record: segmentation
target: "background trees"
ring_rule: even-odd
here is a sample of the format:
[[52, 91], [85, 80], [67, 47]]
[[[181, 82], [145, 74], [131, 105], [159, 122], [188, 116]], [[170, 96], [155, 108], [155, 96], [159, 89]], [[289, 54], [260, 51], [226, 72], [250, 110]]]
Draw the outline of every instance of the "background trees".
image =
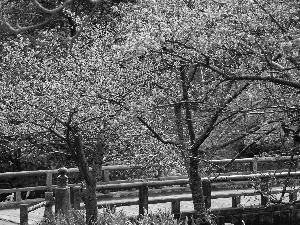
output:
[[[113, 160], [118, 162], [127, 163], [141, 162], [142, 156], [150, 152], [154, 145], [152, 140], [148, 140], [143, 136], [144, 130], [135, 125], [137, 120], [135, 113], [138, 109], [137, 101], [144, 102], [138, 98], [139, 89], [135, 90], [136, 85], [144, 84], [144, 80], [134, 73], [130, 76], [120, 67], [119, 62], [114, 60], [114, 51], [111, 47], [112, 42], [116, 41], [115, 34], [107, 28], [103, 30], [101, 24], [96, 24], [86, 28], [85, 32], [73, 43], [71, 53], [69, 47], [64, 38], [64, 33], [60, 35], [56, 29], [33, 30], [39, 35], [37, 36], [28, 33], [17, 36], [13, 39], [8, 39], [3, 46], [3, 57], [1, 63], [1, 110], [3, 141], [8, 141], [8, 137], [13, 137], [16, 142], [9, 142], [16, 145], [10, 148], [17, 151], [23, 156], [43, 154], [47, 157], [54, 154], [63, 155], [75, 161], [67, 163], [77, 165], [86, 184], [86, 189], [83, 194], [87, 212], [87, 220], [96, 220], [97, 214], [95, 184], [99, 180], [102, 164]], [[147, 162], [155, 161], [158, 169], [171, 163], [162, 163], [148, 158]], [[136, 143], [141, 143], [141, 139], [145, 140], [143, 146], [138, 146]], [[164, 155], [163, 151], [154, 154]], [[20, 138], [22, 142], [16, 143]], [[132, 138], [137, 142], [132, 143]], [[93, 171], [88, 171], [91, 166]]]

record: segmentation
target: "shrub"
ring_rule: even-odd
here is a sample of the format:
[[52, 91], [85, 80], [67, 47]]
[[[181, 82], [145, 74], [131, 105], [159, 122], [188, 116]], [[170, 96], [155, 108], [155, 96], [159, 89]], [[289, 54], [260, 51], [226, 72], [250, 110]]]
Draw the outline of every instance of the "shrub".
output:
[[[123, 211], [121, 211], [114, 213], [108, 210], [107, 210], [99, 214], [98, 221], [94, 225], [187, 225], [188, 221], [187, 217], [184, 221], [179, 221], [173, 218], [173, 215], [167, 212], [160, 212], [157, 214], [150, 214], [145, 216], [141, 216], [137, 218], [130, 218], [125, 215]], [[82, 210], [77, 210], [75, 211], [71, 211], [69, 215], [65, 216], [59, 215], [54, 218], [50, 219], [45, 219], [36, 225], [85, 225], [85, 212]]]

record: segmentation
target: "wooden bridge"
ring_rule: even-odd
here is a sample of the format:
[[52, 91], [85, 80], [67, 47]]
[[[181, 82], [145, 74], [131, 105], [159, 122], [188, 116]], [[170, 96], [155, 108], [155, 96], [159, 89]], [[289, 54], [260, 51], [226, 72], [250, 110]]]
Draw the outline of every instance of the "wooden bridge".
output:
[[[266, 224], [278, 216], [287, 213], [292, 218], [297, 217], [299, 204], [297, 200], [297, 194], [299, 187], [300, 170], [298, 170], [298, 158], [295, 158], [296, 162], [294, 171], [281, 170], [275, 171], [274, 170], [264, 171], [260, 170], [259, 165], [268, 162], [289, 162], [290, 157], [280, 157], [280, 158], [268, 157], [258, 158], [236, 159], [234, 164], [249, 164], [249, 171], [240, 173], [233, 171], [223, 174], [216, 174], [214, 176], [203, 178], [203, 190], [205, 197], [205, 203], [208, 208], [212, 208], [211, 212], [219, 217], [219, 224], [223, 224], [227, 222], [233, 223], [242, 217], [253, 221], [254, 215], [267, 215], [272, 212], [271, 216], [264, 216], [265, 220], [262, 224]], [[138, 214], [144, 214], [150, 204], [167, 203], [171, 203], [171, 212], [178, 217], [182, 212], [180, 207], [182, 202], [191, 201], [192, 197], [190, 192], [188, 177], [181, 176], [154, 178], [156, 179], [126, 181], [122, 180], [114, 181], [109, 181], [109, 174], [111, 170], [127, 170], [133, 168], [129, 166], [108, 166], [103, 168], [105, 180], [97, 184], [98, 208], [107, 207], [113, 208], [116, 207], [138, 205]], [[44, 186], [7, 189], [0, 189], [0, 193], [16, 193], [16, 202], [10, 202], [0, 203], [0, 209], [20, 207], [20, 204], [24, 205], [28, 204], [27, 208], [36, 204], [46, 205], [45, 199], [25, 200], [21, 200], [21, 192], [26, 191], [43, 190], [49, 193], [57, 187], [52, 183], [53, 175], [58, 173], [58, 170], [45, 170], [41, 171], [25, 171], [15, 173], [11, 172], [0, 174], [0, 179], [6, 177], [46, 175], [46, 185]], [[79, 196], [80, 184], [69, 184], [70, 190], [70, 204], [75, 209], [85, 208]], [[246, 196], [253, 196], [261, 201], [256, 206], [244, 207], [240, 200]], [[270, 204], [270, 194], [280, 194], [285, 191], [285, 204]], [[225, 198], [229, 200], [231, 207], [223, 208], [218, 207], [218, 201], [213, 200]], [[294, 183], [284, 191], [283, 186], [279, 184], [288, 177], [294, 180]], [[220, 166], [229, 162], [232, 159], [226, 159], [222, 160], [212, 160], [211, 162]], [[68, 174], [77, 173], [78, 169], [72, 168], [68, 170]], [[257, 186], [256, 190], [253, 186]]]

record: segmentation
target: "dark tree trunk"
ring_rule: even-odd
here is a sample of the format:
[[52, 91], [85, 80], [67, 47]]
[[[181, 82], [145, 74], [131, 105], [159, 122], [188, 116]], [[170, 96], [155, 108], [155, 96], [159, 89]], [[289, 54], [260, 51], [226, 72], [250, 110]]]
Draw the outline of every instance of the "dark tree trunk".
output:
[[205, 207], [203, 191], [202, 186], [202, 182], [201, 175], [199, 171], [199, 160], [197, 157], [194, 157], [190, 158], [190, 168], [189, 172], [190, 186], [192, 194], [192, 198], [194, 207], [194, 218], [197, 220], [196, 224], [207, 225], [211, 224], [207, 211]]
[[[83, 190], [82, 197], [83, 201], [85, 205], [86, 213], [86, 224], [91, 225], [95, 224], [98, 218], [97, 198], [96, 195], [96, 186], [97, 182], [96, 179], [97, 175], [95, 171], [89, 171], [89, 166], [86, 158], [84, 153], [82, 140], [80, 135], [78, 131], [74, 129], [73, 131], [74, 143], [74, 150], [77, 158], [77, 162], [78, 166], [80, 172], [84, 178], [86, 184], [86, 188]], [[102, 164], [99, 165], [100, 169], [102, 165]]]
[[82, 194], [82, 198], [85, 205], [86, 215], [86, 224], [90, 225], [94, 224], [97, 220], [98, 214], [97, 204], [96, 189], [96, 182], [93, 182], [93, 184], [87, 185]]
[[[201, 144], [201, 143], [196, 146], [194, 145], [196, 137], [192, 117], [193, 117], [189, 101], [189, 81], [188, 75], [186, 72], [186, 67], [181, 65], [180, 70], [180, 76], [182, 87], [182, 98], [184, 102], [183, 104], [177, 104], [174, 108], [176, 118], [176, 122], [177, 132], [182, 152], [189, 152], [182, 155], [188, 155], [193, 157], [189, 157], [189, 164], [187, 159], [186, 161], [185, 159], [187, 170], [189, 173], [190, 185], [192, 196], [194, 208], [194, 217], [196, 220], [196, 224], [210, 224], [206, 211], [204, 200], [201, 175], [199, 172], [199, 153], [198, 148]], [[187, 148], [183, 132], [184, 132], [181, 107], [185, 109], [185, 122], [186, 124], [191, 146], [192, 146], [190, 150]]]

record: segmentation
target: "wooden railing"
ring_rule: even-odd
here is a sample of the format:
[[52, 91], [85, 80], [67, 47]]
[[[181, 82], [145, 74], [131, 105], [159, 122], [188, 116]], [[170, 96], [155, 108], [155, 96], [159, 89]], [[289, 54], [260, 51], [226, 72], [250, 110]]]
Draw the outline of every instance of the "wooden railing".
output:
[[[139, 205], [139, 214], [143, 214], [148, 208], [148, 204], [152, 204], [166, 202], [172, 202], [172, 213], [177, 214], [180, 212], [180, 201], [188, 201], [192, 199], [188, 185], [189, 181], [187, 177], [168, 177], [145, 180], [121, 181], [109, 181], [109, 171], [114, 170], [126, 170], [134, 168], [130, 166], [104, 166], [103, 169], [105, 176], [104, 182], [97, 184], [97, 191], [101, 191], [105, 193], [98, 193], [99, 197], [98, 207], [110, 206], [109, 207], [128, 205]], [[222, 175], [217, 177], [203, 178], [203, 190], [205, 197], [205, 203], [207, 207], [211, 207], [211, 199], [222, 198], [232, 198], [232, 207], [237, 207], [240, 203], [241, 196], [252, 195], [258, 195], [253, 189], [241, 189], [237, 191], [225, 193], [221, 191], [212, 191], [212, 189], [222, 183], [227, 185], [239, 182], [248, 182], [252, 180], [258, 179], [267, 184], [267, 180], [273, 177], [285, 179], [288, 175], [297, 178], [300, 176], [300, 171], [288, 173], [289, 172], [271, 173], [256, 173], [259, 169], [259, 163], [282, 161], [290, 161], [290, 156], [276, 158], [272, 157], [237, 159], [233, 163], [249, 163], [253, 174], [248, 173], [244, 174], [226, 176]], [[21, 191], [28, 191], [43, 190], [50, 192], [58, 187], [52, 183], [53, 174], [57, 174], [59, 170], [41, 170], [39, 171], [9, 172], [0, 174], [0, 178], [8, 178], [21, 176], [29, 176], [46, 175], [46, 186], [30, 187], [7, 189], [0, 189], [0, 193], [16, 193], [18, 202], [22, 204], [21, 197]], [[78, 184], [68, 184], [68, 187], [62, 190], [62, 194], [71, 187], [70, 203], [73, 208], [78, 209], [84, 206], [80, 198], [80, 188]], [[40, 200], [38, 205], [34, 206], [24, 205], [21, 206], [21, 211], [25, 214], [37, 207], [47, 206], [49, 209], [49, 200]], [[231, 161], [231, 159], [225, 159], [221, 160], [213, 160], [210, 162], [221, 166]], [[296, 193], [296, 189], [291, 189], [286, 192], [290, 194], [290, 200], [295, 199]], [[264, 196], [261, 197], [261, 205], [267, 205], [268, 199]], [[77, 168], [68, 169], [68, 174], [79, 173]], [[272, 193], [277, 193], [281, 192], [281, 188], [274, 188]], [[297, 164], [300, 158], [295, 157]], [[107, 193], [108, 190], [118, 192]], [[128, 190], [123, 192], [119, 190]], [[180, 193], [175, 196], [174, 193]], [[268, 188], [266, 185], [264, 188]]]
[[45, 207], [45, 210], [44, 217], [48, 217], [48, 218], [53, 216], [52, 207], [54, 203], [53, 192], [45, 192], [45, 201], [43, 201], [34, 205], [24, 204], [20, 204], [20, 225], [27, 225], [28, 223], [28, 214], [40, 208]]
[[[235, 159], [233, 162], [233, 164], [248, 164], [249, 166], [249, 171], [255, 173], [263, 170], [260, 168], [261, 164], [262, 164], [270, 162], [274, 163], [279, 162], [287, 162], [291, 160], [291, 156], [280, 156], [276, 157], [261, 157], [247, 158]], [[210, 160], [209, 162], [213, 164], [215, 164], [221, 166], [228, 163], [232, 161], [232, 159], [222, 159], [220, 160]], [[293, 158], [293, 159], [296, 164], [296, 168], [300, 168], [300, 155], [295, 155]]]
[[[36, 176], [42, 176], [46, 175], [46, 179], [45, 182], [46, 186], [26, 187], [19, 188], [1, 189], [0, 190], [0, 194], [5, 193], [15, 193], [15, 201], [18, 202], [22, 201], [21, 194], [21, 192], [36, 191], [40, 191], [40, 190], [48, 192], [51, 192], [55, 187], [56, 189], [56, 185], [53, 185], [53, 176], [58, 174], [58, 169], [54, 169], [56, 170], [44, 170], [32, 171], [10, 172], [0, 173], [0, 181], [5, 178], [23, 177]], [[103, 166], [102, 168], [103, 174], [103, 178], [104, 182], [108, 182], [110, 181], [109, 179], [110, 171], [118, 170], [119, 171], [132, 169], [136, 168], [140, 168], [140, 166], [115, 165], [113, 166]], [[79, 173], [79, 172], [78, 168], [69, 168], [68, 170], [68, 174], [70, 174]], [[70, 184], [71, 187], [73, 185], [71, 184]]]
[[[98, 203], [98, 207], [108, 207], [112, 209], [117, 206], [134, 205], [139, 205], [139, 214], [143, 216], [148, 209], [148, 205], [151, 204], [171, 202], [171, 212], [178, 218], [181, 212], [180, 207], [180, 202], [193, 200], [188, 187], [183, 187], [181, 185], [189, 185], [189, 179], [183, 178], [181, 179], [169, 180], [133, 182], [106, 184], [97, 185], [96, 191], [116, 190], [118, 194], [110, 192], [111, 198], [107, 198], [109, 194], [102, 194]], [[205, 199], [204, 201], [207, 208], [211, 208], [211, 199], [226, 198], [232, 198], [232, 207], [237, 208], [240, 203], [241, 196], [261, 195], [261, 205], [266, 206], [268, 203], [268, 198], [260, 193], [256, 193], [254, 189], [235, 189], [234, 192], [224, 193], [224, 191], [212, 191], [212, 187], [221, 183], [247, 182], [259, 179], [263, 185], [262, 191], [269, 189], [270, 184], [269, 179], [276, 178], [276, 179], [295, 178], [300, 178], [300, 171], [294, 172], [264, 173], [224, 176], [220, 176], [213, 179], [206, 177], [202, 179], [202, 188]], [[55, 214], [60, 213], [67, 214], [70, 209], [79, 209], [84, 207], [80, 198], [82, 187], [76, 186], [68, 187], [67, 168], [61, 168], [55, 192]], [[45, 201], [30, 207], [28, 204], [20, 204], [20, 224], [25, 225], [28, 221], [28, 213], [38, 208], [45, 206], [45, 215], [52, 216], [53, 192], [46, 192]], [[286, 190], [289, 195], [290, 202], [297, 200], [297, 188]], [[122, 198], [122, 192], [119, 190], [130, 190], [134, 197], [137, 192], [137, 198], [133, 197]], [[271, 193], [280, 193], [283, 189], [273, 189]], [[174, 195], [174, 191], [180, 190], [181, 194]], [[133, 192], [132, 189], [139, 189]], [[167, 187], [172, 186], [171, 188], [164, 188]], [[105, 199], [103, 195], [107, 195]], [[153, 196], [153, 193], [158, 194]], [[181, 186], [181, 187], [173, 187], [175, 186]]]
[[[4, 189], [0, 189], [0, 194], [5, 193], [15, 193], [15, 201], [17, 202], [21, 201], [21, 192], [44, 190], [44, 191], [51, 192], [56, 186], [52, 183], [53, 175], [58, 173], [58, 169], [53, 170], [44, 170], [32, 171], [12, 172], [0, 173], [0, 180], [4, 178], [22, 177], [33, 176], [39, 176], [46, 175], [46, 181], [45, 179], [46, 186], [27, 187], [19, 188]], [[246, 158], [240, 159], [235, 159], [234, 164], [249, 164], [250, 172], [257, 173], [255, 172], [261, 171], [259, 167], [260, 163], [269, 162], [276, 162], [281, 161], [279, 162], [289, 161], [291, 157], [289, 156], [282, 156], [277, 158], [275, 157]], [[109, 183], [110, 181], [109, 179], [110, 171], [119, 170], [117, 171], [126, 170], [137, 168], [141, 168], [141, 166], [114, 165], [114, 166], [102, 166], [103, 176], [104, 182]], [[221, 166], [231, 161], [231, 159], [223, 159], [221, 160], [211, 160], [210, 163], [215, 164]], [[73, 174], [79, 172], [78, 168], [68, 168], [68, 174]], [[298, 160], [297, 163], [299, 165], [299, 156], [296, 156], [295, 159]]]
[[40, 208], [45, 207], [44, 216], [45, 217], [49, 219], [53, 219], [54, 215], [52, 209], [52, 208], [55, 202], [55, 204], [55, 214], [60, 213], [66, 215], [71, 208], [70, 207], [70, 190], [68, 186], [68, 177], [66, 176], [67, 170], [66, 168], [60, 168], [58, 171], [59, 175], [57, 178], [57, 186], [55, 190], [55, 201], [54, 200], [53, 196], [53, 192], [45, 192], [45, 201], [35, 204], [30, 206], [29, 204], [20, 204], [20, 225], [28, 225], [28, 214]]
[[[144, 214], [145, 210], [148, 210], [148, 204], [171, 202], [172, 204], [171, 212], [175, 214], [180, 214], [180, 201], [191, 201], [192, 198], [189, 187], [180, 187], [180, 186], [189, 184], [189, 180], [186, 178], [181, 179], [178, 178], [174, 180], [151, 181], [135, 182], [131, 182], [112, 184], [105, 184], [97, 185], [97, 191], [109, 190], [116, 191], [106, 195], [105, 194], [99, 195], [98, 207], [109, 207], [111, 208], [119, 206], [139, 205], [139, 214]], [[232, 207], [238, 207], [242, 196], [250, 196], [261, 195], [261, 205], [268, 205], [268, 197], [259, 193], [253, 188], [237, 188], [232, 191], [220, 188], [218, 191], [212, 191], [214, 186], [220, 186], [220, 184], [239, 184], [255, 180], [264, 184], [262, 192], [269, 189], [270, 179], [274, 178], [279, 179], [284, 179], [288, 177], [293, 178], [300, 178], [300, 171], [293, 172], [267, 173], [247, 174], [243, 175], [219, 176], [214, 179], [207, 178], [203, 178], [203, 191], [205, 198], [205, 203], [207, 208], [211, 208], [211, 199], [226, 198], [232, 198]], [[76, 209], [84, 208], [84, 204], [81, 202], [80, 195], [80, 187], [75, 186], [71, 188], [71, 205]], [[297, 189], [287, 189], [286, 192], [289, 196], [290, 201], [297, 199]], [[282, 188], [278, 187], [272, 188], [272, 194], [273, 194], [282, 192]], [[152, 189], [150, 188], [165, 187], [161, 189]], [[118, 190], [128, 190], [128, 192], [123, 192]], [[171, 188], [164, 188], [167, 186], [174, 186]], [[129, 191], [133, 189], [138, 189], [138, 191]]]
[[[20, 177], [35, 176], [39, 176], [46, 175], [46, 181], [45, 179], [46, 186], [27, 187], [6, 189], [0, 189], [0, 194], [5, 193], [15, 193], [15, 201], [17, 202], [21, 201], [21, 192], [36, 191], [41, 190], [45, 191], [50, 192], [56, 187], [53, 183], [53, 175], [58, 174], [58, 169], [53, 170], [46, 170], [30, 171], [14, 172], [10, 172], [0, 173], [0, 180], [7, 178]], [[250, 168], [249, 172], [255, 173], [261, 171], [259, 167], [260, 163], [269, 162], [280, 162], [289, 161], [291, 157], [289, 156], [282, 156], [277, 158], [275, 157], [246, 158], [240, 159], [235, 159], [234, 164], [249, 164], [249, 168]], [[143, 167], [141, 166], [114, 165], [112, 166], [102, 166], [103, 176], [104, 182], [109, 183], [110, 181], [109, 179], [110, 171], [119, 170], [117, 171], [139, 168]], [[211, 160], [210, 163], [215, 164], [221, 166], [231, 161], [231, 159], [223, 159], [221, 160]], [[68, 168], [68, 174], [73, 174], [79, 172], [78, 168]], [[297, 168], [299, 168], [299, 156], [296, 156], [295, 159], [297, 163]], [[69, 184], [72, 186], [77, 184]], [[120, 183], [125, 181], [119, 181]], [[176, 179], [176, 177], [173, 178]]]

